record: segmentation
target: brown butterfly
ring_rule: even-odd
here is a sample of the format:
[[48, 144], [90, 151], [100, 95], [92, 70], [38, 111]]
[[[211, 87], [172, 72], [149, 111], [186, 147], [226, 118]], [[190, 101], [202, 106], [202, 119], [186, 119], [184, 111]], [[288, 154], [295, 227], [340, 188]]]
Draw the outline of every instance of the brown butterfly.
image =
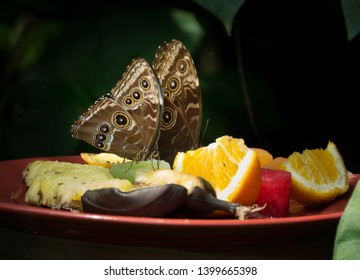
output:
[[177, 40], [172, 40], [159, 46], [152, 67], [142, 58], [135, 59], [127, 68], [121, 79], [111, 91], [100, 98], [84, 113], [74, 123], [71, 128], [72, 136], [85, 141], [101, 150], [111, 152], [123, 157], [135, 160], [145, 160], [151, 158], [160, 158], [171, 163], [177, 152], [184, 151], [198, 147], [201, 127], [201, 95], [197, 73], [191, 56], [183, 44]]

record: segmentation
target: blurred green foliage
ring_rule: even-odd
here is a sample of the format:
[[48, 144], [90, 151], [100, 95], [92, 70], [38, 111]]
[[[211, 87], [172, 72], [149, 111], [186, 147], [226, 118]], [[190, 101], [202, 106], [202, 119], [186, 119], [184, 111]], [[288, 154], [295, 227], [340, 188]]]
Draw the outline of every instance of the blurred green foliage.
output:
[[229, 36], [230, 34], [231, 36], [233, 23], [237, 13], [242, 5], [245, 3], [245, 0], [219, 0], [215, 1], [211, 0], [195, 0], [193, 1], [208, 10], [216, 17], [222, 22]]
[[341, 0], [342, 9], [344, 14], [344, 16], [347, 32], [348, 40], [352, 40], [360, 31], [360, 2], [356, 0]]
[[[113, 87], [131, 60], [136, 57], [143, 57], [152, 62], [157, 46], [164, 41], [174, 38], [181, 40], [191, 52], [198, 70], [203, 96], [204, 145], [225, 134], [244, 138], [248, 146], [266, 147], [275, 156], [287, 156], [293, 151], [307, 148], [326, 147], [328, 140], [334, 141], [343, 156], [349, 169], [358, 172], [360, 168], [358, 159], [359, 151], [354, 134], [358, 125], [358, 107], [353, 100], [355, 94], [359, 92], [359, 36], [354, 37], [349, 43], [340, 0], [317, 0], [310, 4], [305, 0], [287, 1], [274, 1], [258, 0], [233, 2], [238, 6], [230, 37], [218, 16], [196, 3], [201, 1], [88, 1], [80, 7], [75, 7], [73, 1], [18, 1], [0, 3], [0, 112], [1, 116], [0, 159], [76, 154], [83, 151], [95, 151], [89, 145], [71, 137], [69, 130], [72, 123], [95, 100]], [[239, 65], [244, 70], [246, 82], [257, 133], [249, 115], [249, 109], [244, 101], [244, 83], [240, 78]]]
[[359, 214], [360, 196], [360, 180], [355, 187], [354, 191], [351, 196], [337, 227], [334, 245], [333, 258], [335, 260], [360, 260], [360, 218]]

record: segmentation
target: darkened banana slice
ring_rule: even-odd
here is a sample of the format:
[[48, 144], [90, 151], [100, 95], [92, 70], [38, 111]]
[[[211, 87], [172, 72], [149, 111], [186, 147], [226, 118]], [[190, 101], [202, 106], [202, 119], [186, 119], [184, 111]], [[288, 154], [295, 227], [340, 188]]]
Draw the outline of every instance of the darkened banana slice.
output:
[[187, 195], [186, 199], [179, 209], [176, 211], [176, 215], [191, 217], [201, 217], [225, 215], [230, 215], [240, 219], [246, 219], [255, 215], [264, 208], [257, 205], [250, 207], [240, 205], [222, 200], [216, 198], [216, 193], [214, 189], [208, 181], [201, 177], [196, 176], [173, 170], [154, 170], [156, 171], [138, 172], [136, 175], [134, 188], [145, 188], [145, 189], [154, 185], [159, 185], [169, 183], [175, 184], [183, 186], [187, 189]]
[[83, 210], [85, 212], [116, 215], [150, 217], [164, 217], [171, 214], [183, 204], [187, 196], [187, 189], [182, 186], [174, 184], [167, 184], [165, 185], [137, 189], [127, 192], [123, 192], [117, 189], [113, 188], [86, 191], [81, 198]]
[[209, 193], [205, 190], [199, 187], [194, 187], [191, 192], [189, 192], [187, 197], [183, 205], [179, 208], [178, 213], [193, 216], [208, 216], [215, 213], [217, 211], [222, 211], [232, 215], [236, 217], [237, 210], [240, 205], [236, 203], [233, 203], [218, 199]]

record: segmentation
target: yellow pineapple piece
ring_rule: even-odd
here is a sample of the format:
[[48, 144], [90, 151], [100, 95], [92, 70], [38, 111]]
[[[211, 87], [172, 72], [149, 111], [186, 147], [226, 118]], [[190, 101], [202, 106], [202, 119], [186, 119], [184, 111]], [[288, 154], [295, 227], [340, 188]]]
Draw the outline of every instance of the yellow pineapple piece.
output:
[[26, 184], [29, 188], [25, 195], [25, 202], [29, 204], [34, 204], [40, 206], [46, 206], [55, 209], [81, 210], [81, 196], [88, 190], [104, 188], [117, 188], [122, 191], [128, 191], [132, 189], [132, 183], [127, 180], [115, 178], [111, 175], [108, 168], [94, 165], [82, 164], [54, 161], [45, 161], [41, 160], [30, 163], [23, 172], [23, 177]]

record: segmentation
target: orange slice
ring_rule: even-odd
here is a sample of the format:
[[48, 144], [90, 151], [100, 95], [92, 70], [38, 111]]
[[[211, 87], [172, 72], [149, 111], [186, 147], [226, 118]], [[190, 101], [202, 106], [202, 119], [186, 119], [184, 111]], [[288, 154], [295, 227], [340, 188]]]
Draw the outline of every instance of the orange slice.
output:
[[293, 199], [303, 204], [313, 206], [322, 205], [330, 202], [347, 191], [349, 187], [348, 178], [348, 174], [343, 160], [335, 144], [330, 141], [329, 142], [326, 149], [317, 149], [305, 150], [301, 153], [295, 152], [288, 157], [288, 160], [281, 165], [281, 169], [285, 170], [291, 173], [292, 177], [291, 194]]
[[256, 153], [258, 157], [260, 162], [260, 166], [262, 167], [268, 164], [273, 161], [273, 157], [267, 150], [260, 148], [252, 148]]
[[103, 166], [104, 167], [109, 168], [111, 167], [115, 164], [122, 163], [127, 161], [131, 161], [129, 159], [123, 158], [111, 153], [81, 153], [80, 155], [83, 160], [87, 163], [91, 165]]
[[261, 172], [259, 160], [256, 152], [246, 146], [243, 139], [239, 139], [228, 136], [222, 136], [208, 146], [186, 152], [181, 152], [176, 155], [173, 166], [175, 170], [191, 174], [202, 177], [209, 181], [216, 191], [218, 198], [231, 202], [239, 203], [242, 205], [254, 205], [260, 192], [261, 180]]
[[281, 169], [280, 167], [286, 160], [287, 162], [287, 158], [283, 157], [275, 157], [273, 160], [261, 166], [268, 169]]

